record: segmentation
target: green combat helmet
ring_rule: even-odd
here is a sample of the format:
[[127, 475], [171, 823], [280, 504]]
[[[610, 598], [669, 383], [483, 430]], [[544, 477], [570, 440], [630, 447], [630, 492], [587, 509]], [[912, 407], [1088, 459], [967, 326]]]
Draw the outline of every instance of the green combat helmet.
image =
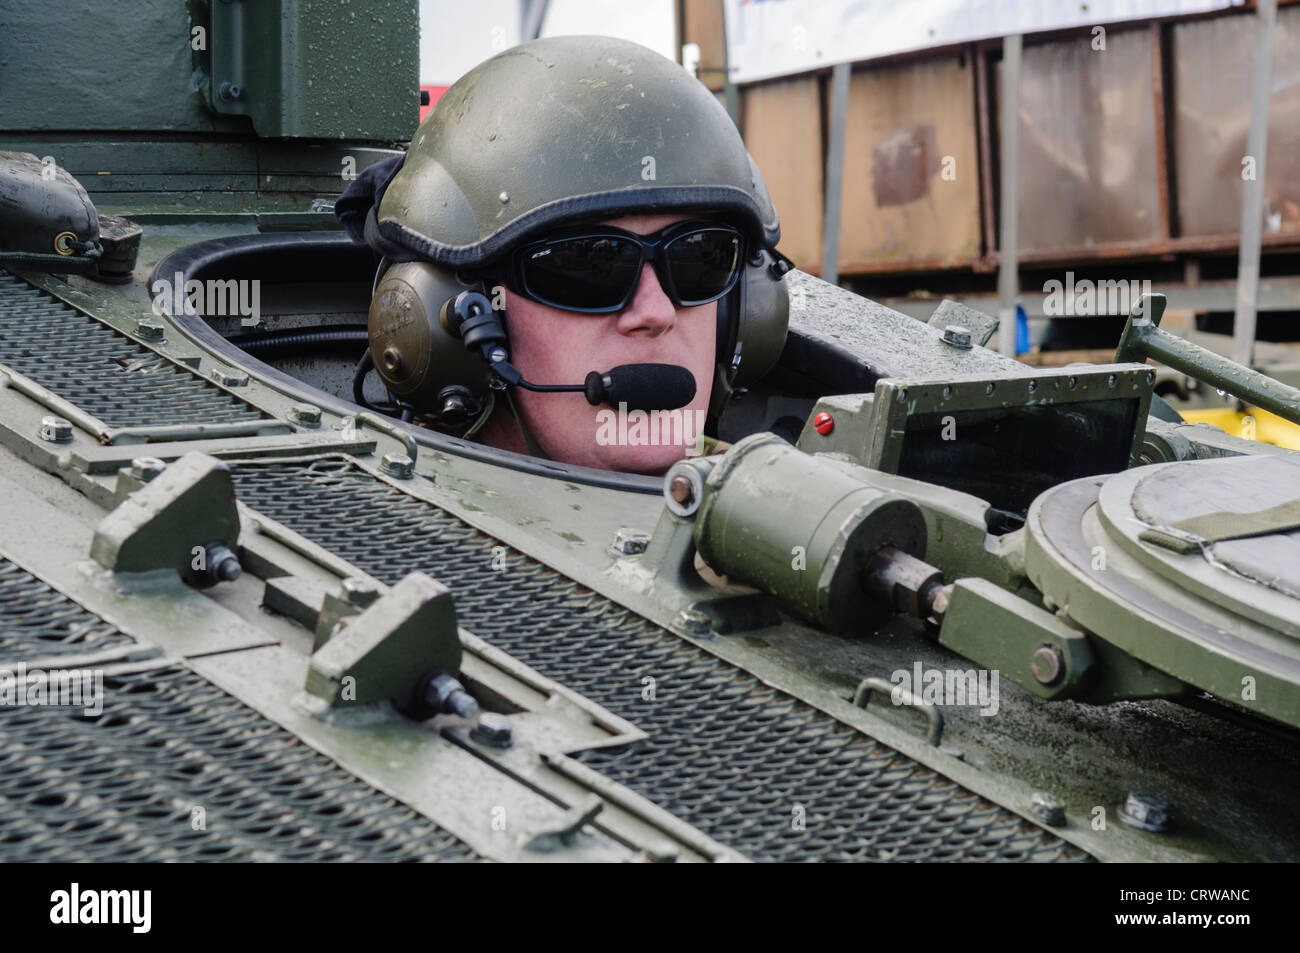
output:
[[[486, 60], [451, 86], [415, 135], [404, 162], [366, 222], [365, 236], [390, 262], [376, 286], [368, 319], [372, 361], [390, 392], [416, 408], [438, 415], [454, 407], [477, 406], [486, 396], [492, 379], [489, 352], [508, 357], [504, 331], [495, 315], [480, 316], [493, 327], [486, 340], [453, 312], [455, 299], [468, 289], [493, 296], [475, 272], [500, 260], [514, 248], [565, 223], [611, 218], [624, 214], [698, 210], [731, 222], [745, 235], [747, 264], [734, 290], [719, 302], [715, 408], [732, 388], [761, 378], [776, 363], [787, 335], [788, 297], [782, 278], [791, 263], [774, 250], [780, 234], [777, 214], [758, 170], [730, 118], [709, 90], [674, 62], [638, 44], [608, 37], [552, 37], [522, 44]], [[483, 340], [500, 343], [500, 349], [481, 347]]]

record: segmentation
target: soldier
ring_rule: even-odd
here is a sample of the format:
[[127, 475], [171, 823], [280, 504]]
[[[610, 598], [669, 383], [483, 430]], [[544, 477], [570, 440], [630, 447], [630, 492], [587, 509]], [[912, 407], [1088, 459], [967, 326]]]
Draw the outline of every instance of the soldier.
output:
[[[448, 408], [468, 408], [472, 421], [464, 433], [497, 448], [597, 468], [659, 474], [688, 451], [695, 432], [689, 423], [718, 413], [733, 389], [770, 371], [784, 343], [789, 306], [782, 278], [791, 263], [775, 251], [780, 226], [763, 181], [729, 117], [710, 92], [675, 63], [635, 43], [601, 37], [558, 37], [524, 43], [487, 60], [451, 86], [416, 134], [400, 167], [367, 169], [370, 181], [356, 183], [336, 206], [346, 226], [385, 257], [371, 310], [370, 337], [375, 363], [389, 390], [446, 422]], [[577, 385], [621, 365], [669, 364], [689, 371], [695, 389], [676, 410], [686, 422], [675, 438], [645, 444], [632, 426], [608, 427], [613, 413], [630, 411], [610, 397], [593, 405], [591, 394], [538, 391], [536, 385]], [[454, 303], [467, 290], [489, 299], [494, 313], [466, 320]], [[621, 390], [673, 389], [675, 379], [643, 373]]]

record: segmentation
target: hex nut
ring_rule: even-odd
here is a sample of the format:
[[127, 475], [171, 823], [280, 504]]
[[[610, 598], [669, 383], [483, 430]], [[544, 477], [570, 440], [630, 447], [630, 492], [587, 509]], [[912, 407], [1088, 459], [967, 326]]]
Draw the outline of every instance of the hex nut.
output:
[[312, 428], [321, 426], [322, 413], [320, 408], [310, 403], [295, 403], [291, 408], [290, 413], [291, 419], [300, 426]]
[[650, 534], [644, 531], [622, 527], [617, 530], [610, 548], [616, 555], [635, 555], [645, 552], [650, 539]]
[[957, 325], [950, 325], [945, 328], [942, 339], [944, 343], [959, 349], [972, 349], [972, 336], [970, 330]]
[[688, 634], [700, 636], [712, 634], [712, 622], [707, 613], [699, 610], [684, 610], [679, 615], [678, 619], [684, 631]]
[[246, 386], [249, 382], [249, 375], [236, 372], [224, 367], [214, 367], [210, 372], [211, 379], [222, 386], [229, 387], [237, 387]]
[[491, 712], [481, 712], [476, 723], [470, 734], [472, 739], [482, 744], [500, 748], [510, 747], [513, 740], [512, 728], [509, 720], [506, 716]]
[[164, 338], [166, 329], [163, 323], [151, 317], [138, 319], [136, 326], [137, 335], [144, 340], [159, 341]]
[[73, 438], [73, 428], [71, 422], [64, 418], [50, 415], [41, 418], [39, 430], [40, 439], [48, 442], [59, 443], [70, 442]]
[[1042, 822], [1050, 826], [1063, 826], [1065, 822], [1065, 806], [1061, 800], [1045, 792], [1035, 792], [1032, 797], [1030, 808], [1032, 814]]
[[410, 457], [403, 453], [390, 453], [384, 455], [381, 461], [380, 468], [383, 473], [399, 479], [408, 479], [413, 476], [414, 462]]
[[369, 606], [379, 598], [380, 592], [374, 584], [366, 580], [354, 577], [349, 577], [342, 580], [340, 585], [343, 598], [351, 605], [362, 607]]
[[150, 482], [164, 471], [166, 464], [161, 459], [150, 457], [137, 457], [132, 460], [129, 473], [135, 478], [144, 483]]
[[1118, 810], [1121, 821], [1134, 828], [1150, 832], [1161, 833], [1168, 829], [1168, 803], [1162, 796], [1140, 792], [1130, 792]]

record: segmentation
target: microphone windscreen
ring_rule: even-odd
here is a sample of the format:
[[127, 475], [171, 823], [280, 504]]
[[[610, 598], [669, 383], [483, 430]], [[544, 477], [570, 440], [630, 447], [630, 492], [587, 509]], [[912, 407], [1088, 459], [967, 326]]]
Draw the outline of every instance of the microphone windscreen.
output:
[[588, 376], [586, 391], [589, 401], [594, 404], [603, 402], [617, 408], [620, 403], [626, 404], [628, 410], [648, 411], [677, 409], [690, 403], [696, 395], [696, 381], [690, 371], [683, 366], [664, 364], [631, 364], [619, 366], [600, 376], [594, 372]]

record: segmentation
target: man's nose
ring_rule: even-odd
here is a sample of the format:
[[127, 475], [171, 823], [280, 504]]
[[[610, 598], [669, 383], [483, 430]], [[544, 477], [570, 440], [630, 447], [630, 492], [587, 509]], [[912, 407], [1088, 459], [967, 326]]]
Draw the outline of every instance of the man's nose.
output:
[[633, 301], [618, 316], [618, 330], [622, 333], [631, 333], [642, 330], [649, 332], [649, 336], [654, 337], [671, 329], [676, 323], [676, 308], [663, 289], [652, 265], [645, 262]]

